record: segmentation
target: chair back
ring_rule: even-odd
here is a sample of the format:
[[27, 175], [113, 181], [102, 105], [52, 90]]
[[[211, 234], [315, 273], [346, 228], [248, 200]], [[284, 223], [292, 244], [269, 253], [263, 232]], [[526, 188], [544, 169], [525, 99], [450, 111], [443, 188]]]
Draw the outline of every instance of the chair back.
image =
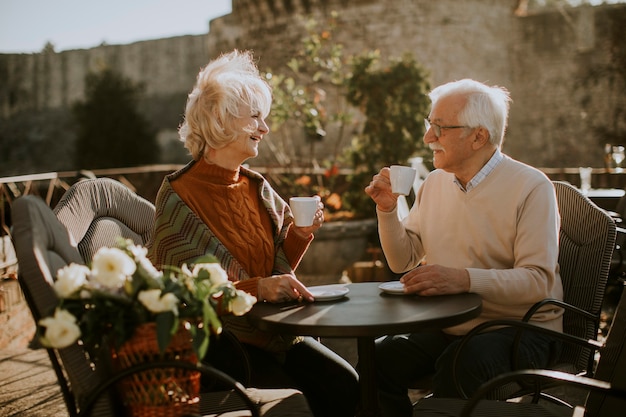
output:
[[[15, 200], [12, 204], [12, 236], [19, 267], [19, 282], [34, 319], [36, 323], [43, 317], [49, 315], [57, 305], [58, 299], [52, 286], [58, 269], [72, 263], [84, 264], [78, 250], [70, 243], [70, 238], [66, 229], [57, 219], [52, 211], [40, 197], [27, 195]], [[91, 367], [82, 347], [77, 343], [64, 349], [47, 349], [51, 361], [63, 394], [70, 417], [77, 416], [77, 410], [101, 380]], [[93, 415], [113, 416], [108, 399], [104, 398], [97, 404]]]
[[611, 269], [609, 277], [609, 285], [615, 285], [619, 278], [626, 276], [626, 198], [626, 194], [619, 199], [614, 212], [613, 210], [608, 212], [614, 220], [618, 229], [618, 233], [616, 239], [615, 250], [613, 255]]
[[54, 212], [59, 220], [68, 230], [84, 261], [89, 263], [97, 250], [102, 247], [113, 247], [117, 245], [116, 238], [121, 237], [131, 239], [135, 244], [144, 245], [150, 240], [153, 230], [155, 211], [154, 205], [120, 182], [109, 178], [96, 178], [79, 181], [69, 188], [54, 208]]
[[[600, 357], [594, 378], [605, 381], [610, 382], [613, 387], [626, 389], [626, 292], [622, 288], [622, 294], [613, 317], [609, 332], [606, 339], [604, 348], [600, 350]], [[591, 392], [588, 397], [586, 405], [587, 414], [591, 416], [608, 416], [621, 414], [626, 407], [626, 398], [619, 398], [608, 396], [598, 392]]]
[[[590, 313], [595, 318], [591, 320], [566, 310], [563, 319], [564, 332], [588, 339], [597, 339], [601, 309], [608, 277], [616, 236], [616, 227], [612, 218], [571, 185], [564, 182], [555, 181], [554, 183], [561, 220], [559, 251], [558, 259], [564, 292], [564, 301]], [[593, 365], [593, 350], [576, 346], [565, 346], [558, 362], [574, 364], [577, 371], [585, 370], [591, 374]]]

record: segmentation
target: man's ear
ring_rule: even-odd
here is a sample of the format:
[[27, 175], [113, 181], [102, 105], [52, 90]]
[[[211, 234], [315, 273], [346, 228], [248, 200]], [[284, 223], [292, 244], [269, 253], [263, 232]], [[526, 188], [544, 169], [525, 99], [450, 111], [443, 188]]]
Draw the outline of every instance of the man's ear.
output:
[[472, 145], [473, 145], [474, 149], [478, 149], [484, 146], [489, 143], [489, 140], [490, 136], [489, 132], [486, 128], [482, 127], [478, 127], [475, 133], [475, 134]]

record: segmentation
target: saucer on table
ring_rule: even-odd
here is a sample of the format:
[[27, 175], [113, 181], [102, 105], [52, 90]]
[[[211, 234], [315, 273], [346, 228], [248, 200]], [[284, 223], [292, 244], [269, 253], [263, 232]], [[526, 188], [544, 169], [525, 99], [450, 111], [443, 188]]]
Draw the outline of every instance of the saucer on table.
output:
[[388, 294], [401, 295], [405, 294], [404, 289], [404, 284], [399, 281], [388, 281], [390, 282], [385, 282], [379, 285], [379, 289]]
[[318, 286], [308, 287], [308, 290], [311, 292], [315, 299], [315, 301], [327, 301], [336, 300], [345, 297], [349, 293], [349, 289], [345, 285], [341, 284], [332, 284], [330, 285], [322, 285]]

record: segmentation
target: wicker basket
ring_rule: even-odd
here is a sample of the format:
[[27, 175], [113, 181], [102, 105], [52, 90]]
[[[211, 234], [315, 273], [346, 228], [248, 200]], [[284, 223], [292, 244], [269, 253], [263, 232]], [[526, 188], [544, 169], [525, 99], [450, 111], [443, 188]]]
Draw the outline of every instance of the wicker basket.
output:
[[[180, 368], [157, 368], [133, 374], [124, 379], [117, 385], [129, 417], [177, 417], [199, 413], [200, 373]], [[178, 360], [196, 363], [197, 359], [192, 347], [190, 333], [181, 325], [162, 356], [159, 351], [155, 323], [147, 323], [138, 327], [130, 340], [126, 342], [118, 349], [112, 349], [112, 361], [114, 370], [118, 371], [140, 363], [165, 360]]]

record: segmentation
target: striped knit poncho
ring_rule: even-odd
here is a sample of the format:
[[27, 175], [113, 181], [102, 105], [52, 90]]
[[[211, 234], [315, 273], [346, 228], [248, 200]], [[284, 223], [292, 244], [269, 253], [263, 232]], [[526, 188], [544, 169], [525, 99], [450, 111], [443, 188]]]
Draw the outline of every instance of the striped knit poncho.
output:
[[[160, 188], [155, 202], [156, 210], [155, 226], [152, 240], [148, 245], [148, 256], [155, 266], [159, 268], [168, 265], [180, 266], [185, 263], [191, 263], [199, 257], [210, 254], [216, 256], [232, 282], [242, 282], [250, 279], [248, 274], [206, 224], [186, 204], [173, 189], [170, 182], [177, 178], [191, 168], [196, 161], [193, 161], [179, 171], [166, 176]], [[282, 248], [292, 217], [291, 212], [287, 204], [271, 187], [262, 175], [240, 166], [240, 174], [258, 180], [260, 185], [259, 192], [263, 205], [267, 210], [274, 225], [274, 245], [276, 249], [272, 274], [286, 274], [294, 272]], [[293, 337], [267, 333], [257, 330], [249, 324], [246, 317], [236, 317], [229, 314], [221, 317], [224, 326], [236, 335], [240, 341], [271, 351], [278, 352], [286, 350], [298, 339]]]

